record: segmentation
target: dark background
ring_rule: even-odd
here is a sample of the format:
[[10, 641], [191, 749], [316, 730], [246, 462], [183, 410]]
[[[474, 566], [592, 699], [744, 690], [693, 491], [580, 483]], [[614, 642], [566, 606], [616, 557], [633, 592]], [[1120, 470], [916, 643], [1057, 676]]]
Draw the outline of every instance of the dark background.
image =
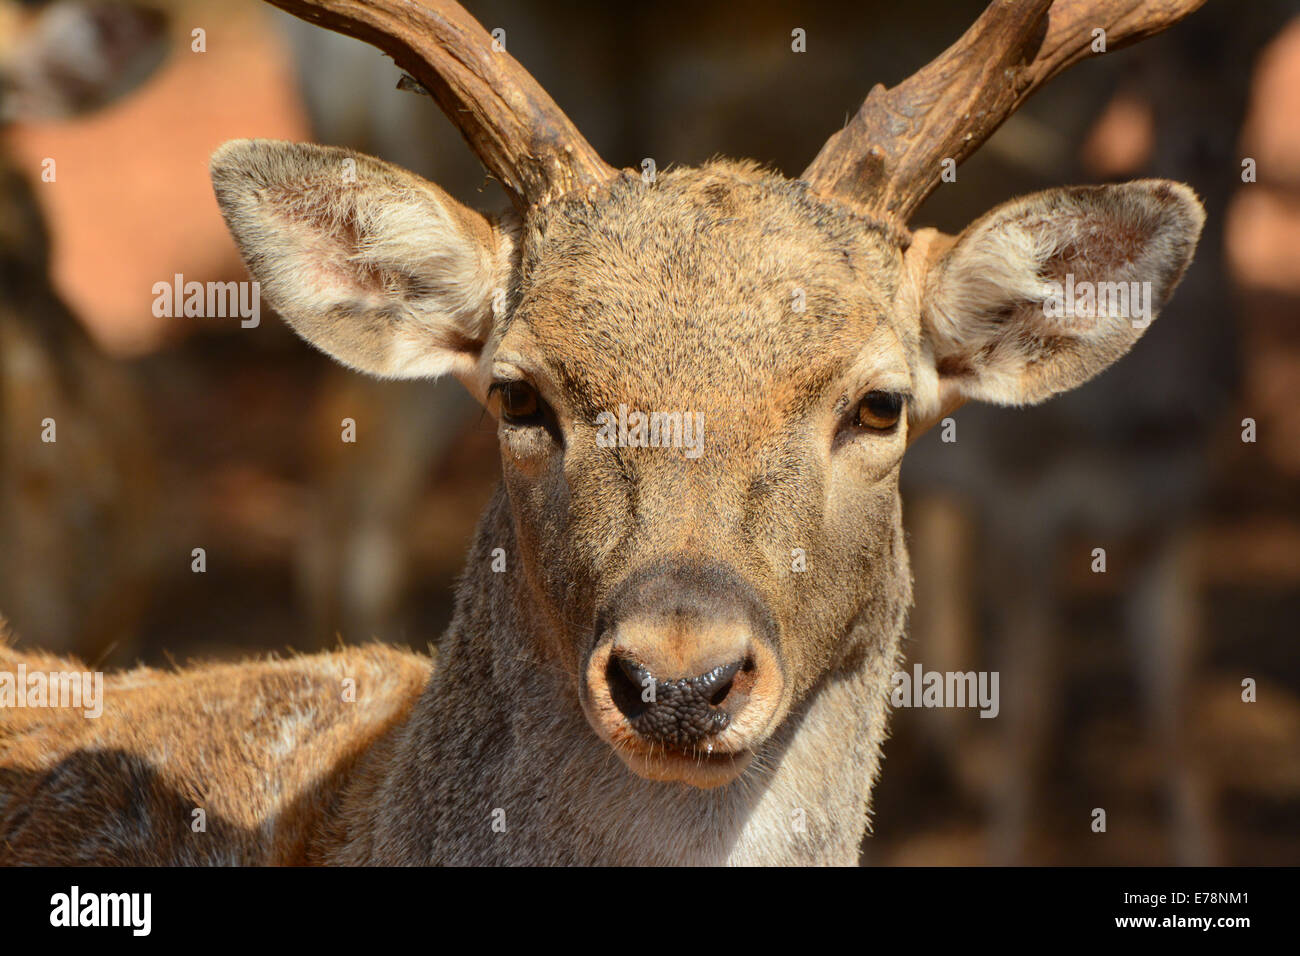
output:
[[[982, 721], [973, 710], [897, 711], [863, 860], [878, 863], [1300, 863], [1300, 485], [1300, 8], [1289, 2], [1213, 0], [1183, 23], [1143, 44], [1089, 58], [1036, 94], [912, 219], [953, 232], [997, 203], [1041, 187], [1157, 176], [1189, 182], [1204, 199], [1209, 218], [1196, 259], [1171, 304], [1129, 357], [1088, 386], [1036, 409], [962, 408], [956, 444], [923, 437], [904, 465], [904, 506], [918, 584], [908, 658], [932, 670], [994, 669], [1001, 673], [1001, 715]], [[246, 278], [210, 195], [205, 157], [226, 138], [261, 136], [347, 145], [403, 164], [480, 209], [504, 209], [506, 201], [429, 98], [394, 90], [399, 72], [378, 51], [248, 2], [154, 2], [96, 56], [41, 20], [44, 5], [0, 2], [0, 77], [5, 81], [0, 162], [0, 609], [21, 641], [79, 655], [105, 668], [322, 648], [371, 638], [427, 648], [443, 630], [466, 542], [498, 472], [493, 427], [455, 383], [374, 383], [339, 368], [295, 338], [268, 310], [255, 330], [234, 319], [154, 318], [153, 282]], [[752, 157], [795, 177], [877, 81], [893, 85], [952, 43], [984, 8], [970, 2], [544, 3], [470, 2], [469, 9], [544, 85], [606, 160], [617, 166], [695, 164], [716, 155]], [[40, 419], [57, 419], [59, 442], [40, 443]], [[341, 418], [357, 420], [358, 443], [339, 442]], [[1258, 182], [1242, 183], [1243, 158], [1256, 160]], [[195, 547], [206, 549], [207, 572], [190, 571]], [[791, 52], [794, 28], [806, 30], [807, 53]], [[56, 159], [57, 181], [41, 182], [43, 159]], [[1090, 571], [1096, 547], [1107, 552], [1106, 574]], [[1097, 807], [1107, 810], [1107, 833], [1089, 828]], [[1243, 679], [1258, 683], [1255, 703], [1241, 701]], [[1242, 441], [1244, 418], [1256, 421], [1257, 441]]]

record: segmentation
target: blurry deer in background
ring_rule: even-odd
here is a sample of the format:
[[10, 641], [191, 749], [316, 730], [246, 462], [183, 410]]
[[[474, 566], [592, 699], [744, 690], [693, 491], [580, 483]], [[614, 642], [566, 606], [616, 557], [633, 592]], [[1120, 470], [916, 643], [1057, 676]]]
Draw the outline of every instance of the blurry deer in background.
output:
[[[19, 631], [37, 636], [45, 648], [97, 657], [116, 641], [130, 640], [139, 621], [152, 545], [152, 453], [143, 407], [127, 374], [99, 350], [55, 290], [49, 275], [49, 236], [30, 185], [40, 172], [23, 174], [0, 152], [0, 610]], [[124, 4], [17, 5], [0, 2], [0, 116], [5, 121], [60, 118], [96, 111], [134, 87], [161, 60], [162, 17], [158, 12]]]
[[[1084, 383], [1126, 353], [1148, 324], [1128, 315], [1052, 316], [1052, 283], [1149, 283], [1151, 313], [1167, 300], [1191, 259], [1204, 216], [1190, 188], [1163, 180], [1050, 190], [998, 206], [956, 237], [906, 226], [949, 160], [961, 162], [1040, 84], [1088, 54], [1093, 27], [1105, 28], [1110, 48], [1168, 27], [1198, 2], [996, 3], [940, 58], [891, 91], [879, 87], [795, 182], [747, 163], [719, 162], [645, 179], [606, 165], [533, 80], [456, 4], [284, 2], [285, 10], [379, 45], [432, 94], [512, 197], [514, 213], [484, 218], [408, 172], [347, 150], [261, 141], [231, 142], [212, 159], [213, 182], [226, 219], [267, 298], [303, 337], [351, 367], [389, 379], [453, 374], [498, 417], [504, 481], [480, 524], [434, 675], [422, 657], [375, 649], [166, 674], [139, 671], [110, 682], [102, 720], [7, 714], [0, 758], [0, 861], [444, 863], [854, 863], [859, 855], [912, 588], [897, 483], [906, 444], [966, 400], [1028, 405]], [[628, 411], [670, 410], [703, 423], [702, 447], [646, 447], [634, 430], [611, 442], [601, 424]], [[124, 836], [114, 809], [135, 793], [134, 829]], [[213, 823], [200, 835], [181, 824], [201, 805]]]

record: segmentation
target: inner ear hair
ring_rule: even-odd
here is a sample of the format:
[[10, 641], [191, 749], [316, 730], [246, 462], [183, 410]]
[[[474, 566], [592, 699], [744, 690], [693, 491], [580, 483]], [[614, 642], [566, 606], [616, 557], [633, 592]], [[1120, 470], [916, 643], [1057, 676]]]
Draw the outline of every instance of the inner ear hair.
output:
[[455, 374], [477, 395], [476, 368], [480, 350], [491, 334], [497, 292], [509, 279], [512, 244], [509, 234], [417, 175], [372, 157], [333, 147], [245, 139], [226, 144], [212, 158], [212, 175], [218, 203], [249, 269], [261, 285], [261, 293], [302, 337], [344, 364], [371, 375], [392, 378], [416, 378]]
[[[921, 335], [929, 347], [938, 379], [957, 382], [966, 398], [1008, 405], [1031, 404], [1083, 384], [1123, 355], [1142, 334], [1171, 294], [1190, 262], [1204, 219], [1204, 210], [1190, 187], [1158, 179], [1123, 184], [1052, 189], [1005, 203], [979, 219], [955, 239], [935, 234], [910, 265], [925, 276], [919, 284]], [[1061, 288], [1077, 288], [1083, 292], [1076, 311], [1072, 297], [1068, 312], [1058, 314]]]

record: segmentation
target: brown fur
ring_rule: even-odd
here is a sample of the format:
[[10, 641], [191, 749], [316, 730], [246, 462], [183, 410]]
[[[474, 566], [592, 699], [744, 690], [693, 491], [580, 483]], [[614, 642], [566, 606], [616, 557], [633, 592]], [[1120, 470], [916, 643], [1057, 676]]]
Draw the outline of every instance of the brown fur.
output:
[[[107, 676], [105, 715], [88, 720], [80, 710], [23, 708], [5, 712], [0, 731], [0, 864], [290, 864], [306, 862], [309, 841], [361, 753], [409, 711], [429, 673], [429, 659], [377, 645], [318, 655], [166, 672], [144, 668]], [[0, 671], [14, 671], [20, 659], [30, 672], [81, 670], [77, 661], [40, 653], [19, 654], [12, 646], [0, 642]], [[355, 702], [344, 701], [344, 678], [356, 681]], [[196, 808], [206, 813], [206, 831], [193, 830]]]

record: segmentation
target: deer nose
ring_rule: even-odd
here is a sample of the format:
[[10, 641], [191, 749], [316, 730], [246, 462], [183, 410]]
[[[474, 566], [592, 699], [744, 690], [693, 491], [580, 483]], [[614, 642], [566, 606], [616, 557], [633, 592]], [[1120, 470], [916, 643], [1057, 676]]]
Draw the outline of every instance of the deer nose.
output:
[[754, 670], [753, 661], [748, 658], [717, 666], [693, 677], [660, 679], [617, 646], [611, 654], [606, 677], [612, 700], [638, 734], [647, 740], [678, 748], [691, 749], [727, 728], [732, 716], [728, 703], [736, 704], [737, 675]]

